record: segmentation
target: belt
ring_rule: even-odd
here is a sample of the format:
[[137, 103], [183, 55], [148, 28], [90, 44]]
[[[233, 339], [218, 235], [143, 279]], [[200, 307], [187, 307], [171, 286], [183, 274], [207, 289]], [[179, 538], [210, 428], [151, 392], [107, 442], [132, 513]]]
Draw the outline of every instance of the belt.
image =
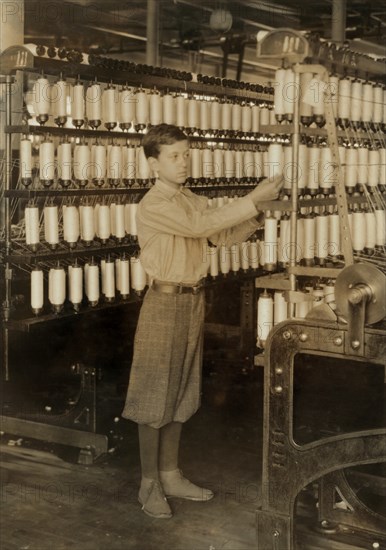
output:
[[177, 283], [169, 282], [153, 281], [151, 287], [154, 291], [170, 294], [190, 294], [197, 295], [203, 288], [203, 282], [199, 282], [195, 285], [186, 285]]

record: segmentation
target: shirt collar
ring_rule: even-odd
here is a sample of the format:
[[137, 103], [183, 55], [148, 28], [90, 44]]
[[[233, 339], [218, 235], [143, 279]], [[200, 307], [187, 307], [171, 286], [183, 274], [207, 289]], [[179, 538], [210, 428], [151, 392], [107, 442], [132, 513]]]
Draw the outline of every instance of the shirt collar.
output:
[[184, 186], [182, 186], [178, 189], [176, 189], [165, 183], [161, 180], [157, 179], [155, 183], [155, 187], [160, 191], [169, 198], [171, 198], [180, 193], [184, 191]]

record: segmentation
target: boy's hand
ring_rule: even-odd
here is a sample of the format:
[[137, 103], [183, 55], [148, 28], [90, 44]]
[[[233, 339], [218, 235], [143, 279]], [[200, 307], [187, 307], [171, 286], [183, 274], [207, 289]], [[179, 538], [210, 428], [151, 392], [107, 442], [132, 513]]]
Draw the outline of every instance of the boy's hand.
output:
[[257, 185], [253, 191], [249, 194], [256, 207], [260, 202], [274, 200], [278, 198], [280, 191], [283, 186], [284, 182], [284, 178], [281, 174], [270, 178], [265, 179]]

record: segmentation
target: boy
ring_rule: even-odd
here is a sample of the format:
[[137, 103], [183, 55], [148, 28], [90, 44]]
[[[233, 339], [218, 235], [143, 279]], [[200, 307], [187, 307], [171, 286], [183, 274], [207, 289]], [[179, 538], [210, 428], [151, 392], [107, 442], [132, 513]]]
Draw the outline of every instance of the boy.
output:
[[150, 129], [142, 143], [150, 168], [157, 174], [157, 181], [140, 202], [137, 214], [138, 237], [141, 250], [141, 261], [152, 282], [143, 300], [134, 342], [134, 353], [126, 402], [122, 417], [138, 422], [142, 478], [138, 498], [145, 513], [154, 518], [171, 518], [172, 512], [166, 497], [176, 497], [199, 501], [207, 501], [214, 497], [212, 491], [196, 486], [184, 477], [178, 467], [178, 452], [182, 425], [196, 412], [200, 405], [201, 373], [204, 314], [204, 295], [202, 283], [208, 272], [207, 243], [229, 245], [246, 239], [259, 227], [257, 206], [260, 201], [276, 199], [283, 183], [282, 177], [263, 181], [246, 196], [219, 208], [208, 208], [207, 199], [199, 196], [184, 188], [189, 166], [189, 143], [184, 133], [174, 125], [161, 124]]

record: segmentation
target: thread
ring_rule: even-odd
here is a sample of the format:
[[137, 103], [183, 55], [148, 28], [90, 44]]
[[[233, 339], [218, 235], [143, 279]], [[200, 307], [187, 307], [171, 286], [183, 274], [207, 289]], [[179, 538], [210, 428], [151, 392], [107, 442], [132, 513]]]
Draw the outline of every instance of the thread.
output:
[[187, 127], [191, 129], [195, 129], [198, 127], [199, 115], [198, 106], [198, 102], [193, 98], [189, 98], [187, 102]]
[[51, 247], [55, 247], [59, 242], [58, 214], [58, 207], [55, 205], [44, 206], [44, 232], [45, 240]]
[[120, 182], [122, 173], [122, 153], [120, 145], [111, 145], [108, 151], [107, 170], [107, 177], [112, 184], [116, 185]]
[[60, 267], [56, 267], [49, 270], [49, 289], [48, 293], [49, 301], [54, 307], [58, 311], [60, 311], [65, 301], [66, 293], [66, 277], [65, 270]]
[[37, 205], [31, 204], [25, 208], [25, 220], [26, 240], [26, 244], [32, 248], [32, 249], [36, 249], [40, 241], [39, 226], [39, 210]]
[[377, 225], [375, 213], [373, 211], [369, 211], [364, 213], [365, 221], [365, 249], [373, 250], [375, 247], [377, 239]]
[[253, 133], [259, 133], [260, 129], [260, 106], [258, 105], [252, 105], [251, 109], [252, 113], [252, 127], [251, 129]]
[[67, 186], [72, 180], [72, 158], [71, 143], [63, 142], [58, 145], [57, 154], [57, 170], [59, 182]]
[[87, 144], [76, 144], [74, 151], [74, 175], [75, 179], [81, 186], [86, 185], [91, 176], [92, 167], [91, 160], [91, 153], [90, 149]]
[[28, 184], [32, 182], [32, 144], [29, 139], [25, 138], [20, 141], [20, 175], [23, 183]]
[[369, 153], [368, 162], [368, 183], [370, 187], [377, 187], [380, 182], [380, 163], [381, 159], [380, 154], [378, 149], [370, 149]]
[[83, 124], [85, 116], [85, 111], [84, 88], [82, 83], [76, 83], [72, 88], [71, 116], [74, 124], [79, 127]]
[[79, 212], [77, 207], [73, 205], [63, 205], [63, 237], [65, 241], [71, 245], [75, 245], [79, 238], [80, 234], [80, 223]]
[[270, 270], [274, 269], [277, 263], [277, 219], [273, 217], [265, 217], [264, 234], [265, 252], [264, 265], [265, 269]]
[[96, 127], [101, 123], [102, 117], [102, 90], [100, 84], [94, 83], [87, 87], [86, 92], [86, 114], [88, 121], [91, 126]]
[[36, 267], [31, 271], [30, 282], [30, 291], [31, 295], [30, 302], [32, 311], [36, 314], [40, 313], [43, 307], [44, 303], [44, 284], [43, 271]]
[[151, 125], [157, 125], [161, 123], [163, 116], [162, 112], [163, 108], [162, 103], [162, 98], [160, 94], [157, 90], [153, 90], [150, 95], [149, 104], [149, 119]]
[[241, 128], [242, 132], [246, 134], [251, 132], [252, 126], [252, 119], [251, 106], [247, 104], [246, 104], [242, 106], [241, 117]]
[[119, 91], [118, 102], [118, 113], [119, 117], [120, 125], [123, 129], [128, 129], [134, 124], [136, 113], [136, 99], [132, 89], [125, 86]]
[[146, 285], [146, 273], [141, 263], [140, 258], [134, 257], [130, 257], [130, 272], [132, 288], [137, 292], [142, 292]]
[[87, 264], [87, 268], [85, 265], [85, 292], [90, 305], [93, 306], [97, 304], [99, 300], [100, 296], [99, 273], [99, 266], [92, 261], [91, 263]]
[[80, 208], [80, 219], [81, 223], [80, 224], [81, 238], [84, 242], [88, 243], [92, 242], [95, 236], [94, 210], [91, 205], [82, 205]]
[[185, 97], [179, 94], [176, 98], [176, 125], [180, 128], [184, 128], [186, 125], [186, 118], [187, 120], [186, 111], [186, 101], [187, 101]]
[[328, 226], [329, 218], [326, 214], [316, 215], [315, 221], [316, 227], [315, 232], [316, 252], [316, 256], [320, 261], [325, 259], [328, 255]]
[[376, 224], [376, 245], [382, 247], [384, 247], [386, 243], [386, 233], [385, 214], [385, 210], [380, 209], [376, 208], [375, 210]]
[[123, 257], [120, 262], [119, 277], [119, 290], [123, 298], [130, 294], [130, 259]]
[[351, 89], [352, 83], [349, 78], [343, 78], [339, 80], [338, 101], [338, 118], [342, 120], [346, 120], [350, 119], [351, 111]]
[[106, 300], [110, 301], [115, 298], [115, 266], [114, 262], [109, 257], [104, 264], [104, 268], [102, 271], [102, 285], [103, 293], [105, 296]]
[[231, 250], [230, 248], [231, 254], [231, 270], [235, 273], [239, 271], [241, 266], [240, 251], [239, 245], [240, 244], [236, 243], [231, 245]]
[[287, 303], [284, 296], [284, 293], [280, 291], [274, 291], [274, 311], [273, 315], [274, 325], [276, 325], [281, 322], [288, 318], [287, 307]]
[[206, 100], [202, 100], [200, 103], [200, 122], [199, 126], [201, 131], [205, 134], [211, 128], [210, 123], [210, 107], [211, 103], [210, 102]]
[[61, 79], [54, 83], [51, 89], [51, 110], [55, 120], [58, 119], [65, 119], [67, 115], [67, 83]]
[[265, 290], [260, 296], [257, 303], [257, 342], [259, 346], [264, 347], [265, 343], [270, 331], [273, 327], [273, 312], [274, 314], [273, 301], [272, 296]]
[[283, 173], [283, 160], [284, 162], [283, 145], [276, 143], [271, 143], [268, 147], [268, 176], [270, 178]]
[[366, 242], [366, 223], [365, 216], [364, 212], [360, 211], [355, 211], [357, 212], [353, 212], [352, 225], [352, 243], [354, 251], [361, 252], [365, 248]]
[[225, 275], [228, 274], [231, 268], [231, 256], [230, 249], [223, 243], [222, 243], [219, 248], [219, 259], [220, 269], [221, 273]]
[[40, 179], [45, 185], [49, 182], [53, 182], [55, 173], [55, 151], [53, 142], [46, 140], [41, 143], [39, 149], [39, 157]]
[[78, 306], [81, 304], [83, 296], [83, 271], [81, 266], [76, 264], [68, 267], [68, 271], [69, 291], [69, 300], [74, 306]]
[[283, 120], [286, 113], [285, 109], [284, 94], [284, 89], [286, 77], [286, 70], [282, 68], [276, 70], [275, 74], [274, 89], [274, 110], [276, 117], [279, 121]]
[[135, 92], [136, 108], [136, 114], [135, 116], [137, 124], [143, 126], [147, 126], [149, 119], [149, 106], [148, 95], [144, 89], [140, 89]]
[[97, 222], [97, 236], [103, 241], [109, 240], [111, 228], [110, 214], [110, 210], [108, 205], [102, 204], [98, 207]]

